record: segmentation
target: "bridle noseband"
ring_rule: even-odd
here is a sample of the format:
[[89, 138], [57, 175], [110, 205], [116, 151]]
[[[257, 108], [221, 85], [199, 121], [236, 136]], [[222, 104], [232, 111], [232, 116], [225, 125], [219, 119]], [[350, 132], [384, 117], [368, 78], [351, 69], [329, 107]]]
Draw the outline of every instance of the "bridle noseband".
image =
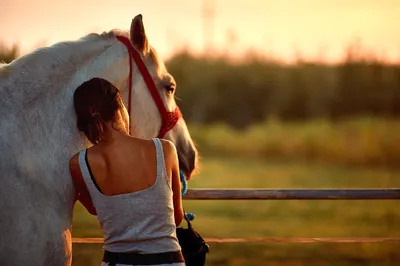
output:
[[171, 112], [167, 110], [162, 100], [155, 84], [144, 62], [141, 57], [140, 53], [135, 49], [133, 47], [130, 40], [123, 36], [117, 36], [117, 39], [125, 45], [128, 50], [129, 56], [130, 57], [129, 64], [130, 68], [129, 75], [129, 90], [128, 109], [130, 126], [129, 127], [129, 133], [131, 133], [131, 107], [132, 85], [132, 59], [134, 60], [141, 74], [142, 75], [152, 97], [161, 115], [162, 123], [159, 133], [157, 137], [161, 138], [165, 136], [165, 134], [175, 126], [182, 115], [178, 106]]

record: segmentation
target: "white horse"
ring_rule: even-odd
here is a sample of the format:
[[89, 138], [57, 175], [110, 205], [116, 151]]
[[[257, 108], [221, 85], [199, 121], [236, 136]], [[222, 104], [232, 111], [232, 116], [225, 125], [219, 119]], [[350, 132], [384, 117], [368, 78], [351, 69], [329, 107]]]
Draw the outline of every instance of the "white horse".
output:
[[[69, 160], [73, 154], [88, 146], [88, 141], [77, 131], [75, 114], [73, 107], [73, 92], [79, 85], [93, 77], [101, 77], [108, 80], [120, 89], [125, 102], [128, 102], [129, 70], [130, 72], [128, 49], [115, 37], [124, 33], [115, 30], [102, 34], [91, 34], [76, 41], [59, 43], [47, 48], [42, 48], [20, 58], [8, 65], [0, 65], [0, 261], [0, 265], [71, 265], [71, 226], [74, 201], [74, 189], [68, 168]], [[168, 111], [176, 109], [174, 97], [175, 82], [154, 50], [149, 44], [144, 29], [141, 15], [137, 15], [132, 21], [129, 35], [132, 45], [141, 55], [155, 83], [163, 103]], [[132, 94], [131, 131], [134, 136], [149, 138], [157, 136], [162, 121], [159, 112], [139, 71], [133, 62], [132, 77]], [[189, 176], [195, 167], [197, 153], [187, 129], [185, 122], [181, 117], [175, 126], [164, 136], [177, 146], [181, 169]]]

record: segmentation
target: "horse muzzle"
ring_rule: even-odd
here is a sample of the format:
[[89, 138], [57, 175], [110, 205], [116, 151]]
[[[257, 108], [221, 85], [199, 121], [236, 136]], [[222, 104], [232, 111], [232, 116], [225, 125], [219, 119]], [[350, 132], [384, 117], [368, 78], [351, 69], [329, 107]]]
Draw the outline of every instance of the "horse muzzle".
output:
[[197, 152], [194, 148], [194, 147], [190, 146], [186, 149], [182, 149], [182, 146], [178, 145], [177, 144], [177, 149], [180, 169], [182, 170], [187, 180], [189, 180], [192, 174], [196, 167], [197, 163], [197, 156], [198, 158]]

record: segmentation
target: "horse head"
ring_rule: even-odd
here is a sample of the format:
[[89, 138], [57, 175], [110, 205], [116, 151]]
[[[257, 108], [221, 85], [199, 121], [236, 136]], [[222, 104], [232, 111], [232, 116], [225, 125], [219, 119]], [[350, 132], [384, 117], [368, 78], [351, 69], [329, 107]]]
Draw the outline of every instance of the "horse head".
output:
[[[168, 71], [164, 63], [158, 55], [155, 49], [150, 45], [146, 34], [141, 14], [133, 18], [130, 28], [129, 35], [130, 44], [134, 50], [133, 52], [138, 53], [154, 84], [154, 90], [157, 95], [152, 95], [151, 91], [137, 64], [133, 60], [129, 52], [124, 53], [124, 59], [125, 71], [113, 71], [109, 79], [115, 83], [120, 83], [120, 85], [125, 103], [130, 103], [130, 122], [131, 135], [144, 138], [150, 138], [158, 136], [169, 140], [173, 142], [177, 149], [180, 167], [188, 180], [196, 166], [197, 155], [197, 151], [187, 128], [186, 122], [180, 114], [179, 109], [175, 100], [175, 94], [177, 85], [173, 77]], [[167, 130], [164, 126], [168, 119], [168, 114], [176, 114], [177, 112], [179, 115]], [[112, 43], [117, 47], [115, 51], [116, 56], [121, 54], [117, 49], [121, 49], [121, 40]], [[112, 31], [114, 36], [117, 40], [121, 37], [120, 32]], [[131, 59], [132, 64], [129, 72], [126, 68]], [[162, 114], [161, 107], [167, 114], [167, 118]], [[122, 49], [129, 51], [126, 43]], [[161, 99], [158, 104], [155, 97]]]

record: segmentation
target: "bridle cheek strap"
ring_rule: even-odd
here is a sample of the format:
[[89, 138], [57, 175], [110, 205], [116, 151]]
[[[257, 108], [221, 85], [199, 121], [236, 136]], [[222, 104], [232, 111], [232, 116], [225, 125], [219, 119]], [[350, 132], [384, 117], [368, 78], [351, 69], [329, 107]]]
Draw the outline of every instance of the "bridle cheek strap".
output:
[[[129, 94], [128, 105], [129, 121], [131, 126], [131, 116], [132, 82], [132, 75], [133, 70], [131, 57], [134, 60], [140, 72], [159, 111], [162, 119], [162, 124], [159, 133], [157, 137], [161, 138], [165, 136], [166, 133], [174, 127], [182, 116], [179, 107], [176, 107], [172, 113], [166, 109], [155, 84], [144, 62], [141, 57], [140, 53], [134, 49], [129, 39], [125, 37], [121, 36], [117, 36], [117, 39], [125, 45], [128, 50], [129, 56], [130, 57], [129, 64], [130, 68], [129, 75]], [[129, 125], [129, 135], [131, 130]]]

